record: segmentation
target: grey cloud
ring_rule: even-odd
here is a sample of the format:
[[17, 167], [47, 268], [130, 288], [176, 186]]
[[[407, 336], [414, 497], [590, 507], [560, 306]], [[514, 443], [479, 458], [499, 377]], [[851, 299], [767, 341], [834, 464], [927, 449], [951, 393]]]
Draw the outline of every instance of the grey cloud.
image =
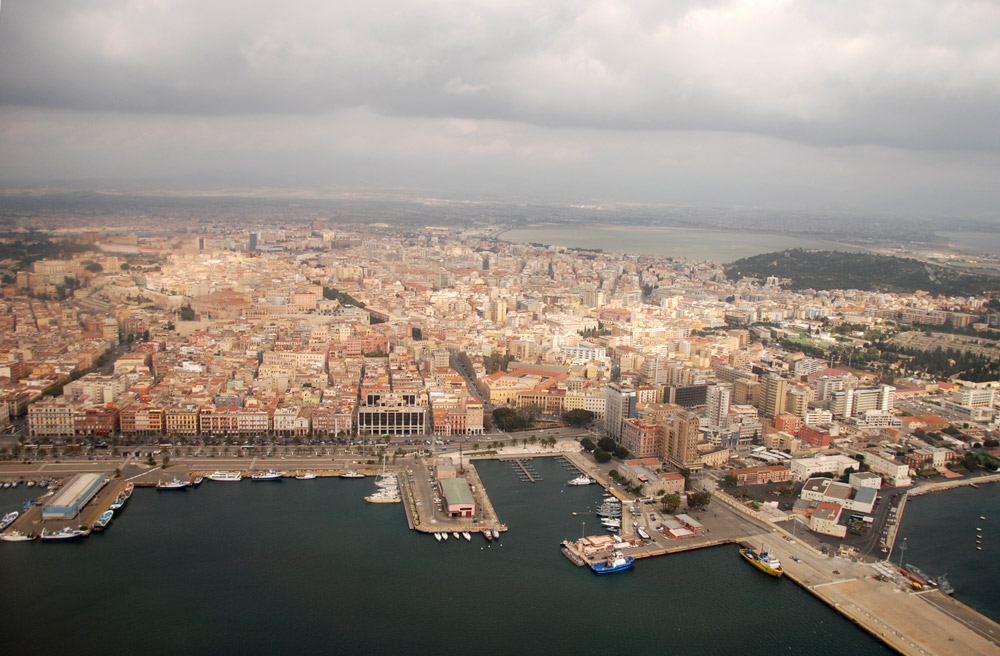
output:
[[444, 117], [521, 122], [548, 127], [612, 130], [705, 130], [755, 133], [823, 145], [875, 144], [918, 149], [951, 148], [996, 151], [1000, 144], [995, 118], [1000, 111], [1000, 7], [992, 3], [889, 2], [627, 2], [606, 0], [546, 2], [320, 2], [184, 1], [161, 3], [131, 1], [37, 2], [7, 0], [0, 15], [0, 103], [23, 107], [193, 115], [309, 115], [363, 106], [396, 117]]

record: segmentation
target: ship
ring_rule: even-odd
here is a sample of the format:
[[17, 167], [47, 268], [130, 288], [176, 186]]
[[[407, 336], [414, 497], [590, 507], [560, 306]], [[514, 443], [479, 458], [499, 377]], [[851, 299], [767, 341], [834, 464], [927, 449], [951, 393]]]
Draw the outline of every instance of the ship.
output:
[[41, 536], [40, 536], [42, 540], [50, 540], [54, 541], [59, 540], [67, 540], [76, 539], [88, 535], [88, 530], [69, 527], [64, 528], [56, 531], [43, 530]]
[[762, 571], [772, 576], [779, 577], [783, 576], [783, 570], [778, 558], [766, 551], [758, 551], [752, 548], [741, 548], [740, 553], [746, 560]]
[[242, 480], [242, 473], [238, 471], [224, 471], [220, 470], [214, 472], [207, 477], [209, 480], [229, 482], [238, 481]]
[[38, 537], [33, 534], [27, 534], [15, 529], [7, 533], [0, 534], [0, 540], [4, 541], [13, 542], [30, 541], [35, 539]]
[[608, 558], [604, 561], [591, 564], [591, 568], [593, 572], [600, 574], [612, 573], [626, 570], [632, 567], [635, 559], [631, 556], [626, 556], [620, 551], [616, 550], [611, 552]]
[[573, 486], [581, 486], [590, 485], [596, 482], [591, 477], [584, 475], [568, 480], [567, 484]]
[[251, 480], [256, 481], [272, 481], [281, 480], [284, 476], [286, 472], [271, 469], [261, 472], [252, 473]]
[[4, 530], [12, 524], [16, 520], [19, 515], [18, 511], [13, 511], [6, 513], [0, 521], [0, 531]]
[[133, 493], [134, 489], [134, 484], [130, 482], [124, 486], [122, 493], [125, 497], [127, 499], [131, 497]]
[[103, 531], [109, 524], [114, 515], [114, 511], [109, 509], [100, 515], [98, 519], [94, 523], [92, 528], [96, 531]]
[[163, 481], [161, 480], [157, 482], [156, 487], [159, 490], [175, 490], [184, 489], [189, 486], [189, 483], [181, 480], [175, 477], [170, 481]]
[[352, 470], [339, 475], [340, 478], [350, 479], [365, 478], [366, 475]]

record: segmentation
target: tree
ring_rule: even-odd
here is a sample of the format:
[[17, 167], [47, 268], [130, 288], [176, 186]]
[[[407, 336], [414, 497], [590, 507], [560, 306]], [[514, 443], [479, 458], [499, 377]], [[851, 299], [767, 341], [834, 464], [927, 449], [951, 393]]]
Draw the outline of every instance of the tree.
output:
[[607, 451], [599, 449], [594, 452], [594, 456], [595, 460], [599, 463], [606, 463], [612, 460], [612, 454]]
[[581, 445], [586, 451], [593, 452], [596, 448], [596, 444], [590, 438], [584, 438], [579, 441]]
[[618, 444], [611, 438], [609, 437], [603, 437], [598, 440], [597, 445], [601, 450], [612, 452]]
[[183, 321], [193, 321], [195, 317], [195, 313], [190, 306], [182, 306], [180, 309], [180, 319]]
[[710, 492], [706, 491], [699, 491], [688, 496], [688, 505], [693, 509], [699, 509], [707, 507], [709, 505], [712, 496]]
[[84, 268], [88, 271], [94, 273], [99, 273], [103, 271], [102, 265], [96, 262], [91, 261], [86, 264]]
[[563, 413], [562, 418], [565, 423], [575, 427], [581, 427], [587, 425], [593, 421], [594, 417], [594, 413], [590, 411], [582, 409], [575, 409]]
[[672, 493], [670, 494], [666, 494], [662, 497], [661, 502], [664, 511], [669, 514], [673, 514], [680, 505], [682, 500], [680, 495], [676, 493]]
[[615, 457], [622, 459], [626, 458], [628, 455], [628, 451], [625, 447], [621, 446], [617, 446], [613, 452]]
[[731, 474], [727, 474], [724, 478], [724, 486], [731, 487], [737, 485], [738, 481], [737, 477]]

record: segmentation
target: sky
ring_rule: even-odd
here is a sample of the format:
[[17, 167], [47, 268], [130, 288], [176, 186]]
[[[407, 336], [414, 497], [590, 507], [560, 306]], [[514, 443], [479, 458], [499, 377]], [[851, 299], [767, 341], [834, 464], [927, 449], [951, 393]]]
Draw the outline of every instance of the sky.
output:
[[43, 186], [308, 190], [333, 193], [397, 190], [416, 194], [548, 202], [741, 206], [1000, 219], [1000, 3], [931, 1], [657, 0], [287, 0], [8, 0], [0, 5], [0, 187]]

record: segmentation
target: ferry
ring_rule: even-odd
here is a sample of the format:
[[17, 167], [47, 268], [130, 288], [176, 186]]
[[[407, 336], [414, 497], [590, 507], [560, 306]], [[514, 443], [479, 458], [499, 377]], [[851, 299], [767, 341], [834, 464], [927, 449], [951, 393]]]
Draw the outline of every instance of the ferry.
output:
[[340, 478], [351, 479], [365, 478], [366, 475], [352, 470], [339, 475]]
[[4, 530], [12, 524], [16, 520], [19, 515], [18, 511], [13, 511], [6, 513], [0, 521], [0, 531]]
[[271, 469], [266, 471], [253, 473], [251, 477], [252, 481], [271, 481], [280, 480], [285, 476], [285, 472]]
[[783, 571], [779, 559], [775, 556], [765, 551], [758, 552], [752, 548], [741, 548], [740, 553], [746, 560], [767, 574], [777, 577], [782, 577]]
[[570, 480], [569, 480], [567, 484], [573, 486], [582, 486], [589, 485], [595, 483], [595, 480], [588, 476], [583, 475]]
[[15, 529], [7, 533], [0, 534], [0, 540], [4, 541], [13, 542], [30, 541], [36, 539], [36, 535], [24, 533], [16, 529]]
[[296, 478], [298, 480], [309, 480], [316, 479], [317, 475], [311, 472], [306, 472], [297, 475]]
[[42, 540], [66, 540], [75, 539], [88, 535], [88, 530], [66, 527], [57, 531], [53, 531], [43, 530], [41, 536], [40, 536]]
[[95, 521], [93, 525], [93, 529], [97, 531], [101, 531], [105, 529], [108, 525], [113, 517], [115, 511], [111, 510], [107, 510], [99, 516], [99, 518]]
[[189, 483], [181, 480], [175, 477], [170, 481], [163, 481], [161, 480], [157, 482], [156, 487], [159, 490], [173, 490], [184, 489], [189, 486]]
[[242, 480], [242, 473], [238, 471], [226, 471], [220, 470], [214, 472], [207, 477], [209, 480], [229, 482], [238, 481]]
[[635, 559], [631, 556], [625, 556], [621, 551], [615, 550], [611, 554], [605, 561], [591, 564], [591, 569], [596, 573], [601, 574], [612, 573], [626, 570], [632, 567]]

